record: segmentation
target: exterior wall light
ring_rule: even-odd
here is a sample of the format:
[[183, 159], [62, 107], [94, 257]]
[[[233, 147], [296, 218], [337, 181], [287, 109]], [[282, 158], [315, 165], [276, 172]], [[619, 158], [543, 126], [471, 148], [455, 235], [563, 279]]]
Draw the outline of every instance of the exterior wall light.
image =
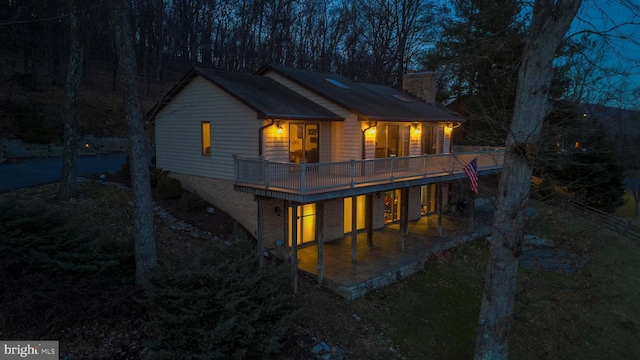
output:
[[415, 122], [413, 123], [412, 124], [412, 128], [411, 130], [412, 134], [416, 135], [420, 135], [421, 133], [421, 129], [419, 123]]

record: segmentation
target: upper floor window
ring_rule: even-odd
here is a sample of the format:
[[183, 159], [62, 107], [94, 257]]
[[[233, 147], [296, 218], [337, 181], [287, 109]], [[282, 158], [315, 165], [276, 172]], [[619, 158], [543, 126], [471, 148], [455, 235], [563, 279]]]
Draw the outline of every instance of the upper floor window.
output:
[[201, 132], [202, 154], [209, 155], [210, 155], [211, 151], [211, 139], [210, 122], [201, 122]]

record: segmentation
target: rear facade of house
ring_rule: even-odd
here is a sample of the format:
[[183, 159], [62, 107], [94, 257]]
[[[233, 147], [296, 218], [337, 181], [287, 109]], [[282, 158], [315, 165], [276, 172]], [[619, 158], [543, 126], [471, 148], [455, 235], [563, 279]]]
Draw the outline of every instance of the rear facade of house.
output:
[[451, 205], [450, 181], [465, 178], [463, 167], [476, 158], [480, 175], [501, 169], [502, 153], [493, 149], [463, 153], [451, 153], [451, 133], [464, 120], [435, 103], [435, 87], [433, 73], [408, 73], [403, 80], [403, 91], [384, 86], [355, 82], [336, 74], [314, 72], [267, 64], [255, 74], [248, 75], [194, 68], [175, 86], [151, 112], [156, 132], [156, 165], [180, 180], [185, 188], [198, 194], [233, 217], [254, 235], [266, 249], [285, 251], [292, 247], [343, 238], [358, 231], [367, 231], [370, 242], [374, 230], [399, 221], [402, 235], [403, 225], [426, 214], [441, 211]]

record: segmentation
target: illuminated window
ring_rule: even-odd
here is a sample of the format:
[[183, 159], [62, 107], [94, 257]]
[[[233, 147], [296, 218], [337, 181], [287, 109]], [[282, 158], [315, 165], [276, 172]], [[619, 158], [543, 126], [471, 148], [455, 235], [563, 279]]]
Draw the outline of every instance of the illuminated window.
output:
[[210, 147], [211, 145], [211, 141], [210, 122], [202, 122], [201, 124], [201, 128], [202, 150], [202, 154], [204, 154], [209, 155], [211, 151]]

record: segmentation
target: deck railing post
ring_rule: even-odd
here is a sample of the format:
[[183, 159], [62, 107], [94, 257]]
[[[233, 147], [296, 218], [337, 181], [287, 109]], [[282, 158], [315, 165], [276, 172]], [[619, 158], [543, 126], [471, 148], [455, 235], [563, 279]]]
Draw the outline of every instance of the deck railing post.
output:
[[239, 176], [239, 162], [237, 157], [236, 154], [233, 154], [232, 159], [233, 157], [234, 167], [234, 184], [238, 182]]
[[424, 154], [426, 155], [423, 155], [423, 168], [424, 170], [423, 175], [426, 179], [427, 175], [427, 159], [428, 155]]
[[306, 163], [301, 163], [301, 182], [300, 186], [301, 190], [301, 194], [304, 195], [306, 192]]
[[353, 188], [355, 187], [355, 159], [351, 159], [350, 161], [351, 171], [350, 187]]
[[393, 182], [394, 180], [394, 173], [395, 157], [390, 157], [391, 161], [391, 165], [390, 180], [391, 181]]
[[454, 173], [454, 155], [451, 153], [449, 153], [450, 161], [450, 174], [453, 175]]
[[267, 189], [269, 188], [268, 165], [268, 160], [264, 160], [263, 158], [262, 163], [262, 172], [265, 189]]

